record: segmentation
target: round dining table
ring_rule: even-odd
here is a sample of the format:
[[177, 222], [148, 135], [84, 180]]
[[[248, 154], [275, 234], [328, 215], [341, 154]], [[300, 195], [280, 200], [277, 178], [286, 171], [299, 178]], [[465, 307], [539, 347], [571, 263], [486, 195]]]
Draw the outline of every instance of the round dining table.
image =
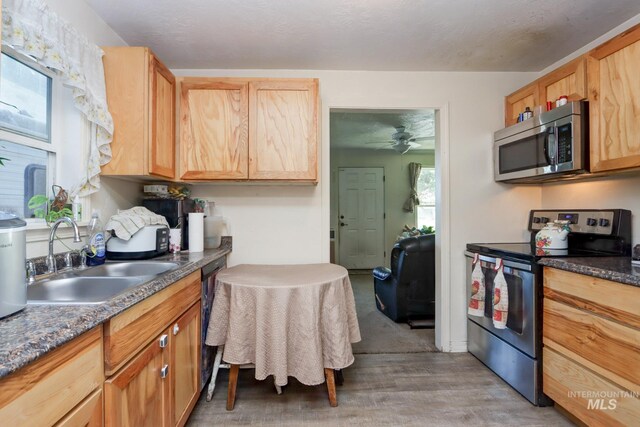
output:
[[354, 361], [351, 344], [361, 340], [352, 289], [347, 270], [334, 264], [263, 265], [242, 264], [221, 271], [216, 277], [215, 294], [205, 344], [212, 346], [224, 346], [222, 358], [230, 367], [227, 409], [233, 410], [239, 365], [251, 364], [255, 366], [255, 378], [261, 381], [272, 375], [276, 387], [286, 385], [290, 376], [307, 385], [316, 385], [327, 382], [330, 406], [337, 406], [334, 372], [350, 366]]

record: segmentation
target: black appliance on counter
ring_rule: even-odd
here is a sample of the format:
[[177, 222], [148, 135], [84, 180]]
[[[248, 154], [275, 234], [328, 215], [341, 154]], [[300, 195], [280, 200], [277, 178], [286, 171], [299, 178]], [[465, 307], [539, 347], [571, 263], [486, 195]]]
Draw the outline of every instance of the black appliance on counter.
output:
[[[550, 405], [551, 401], [542, 391], [542, 327], [543, 267], [537, 262], [545, 257], [576, 257], [631, 256], [631, 211], [610, 208], [609, 210], [536, 210], [529, 213], [528, 229], [531, 233], [531, 242], [513, 243], [469, 243], [465, 252], [467, 259], [467, 298], [471, 295], [472, 260], [478, 254], [485, 281], [485, 303], [484, 316], [467, 315], [468, 339], [468, 350], [472, 354], [535, 405], [540, 406]], [[504, 275], [508, 286], [509, 305], [506, 329], [496, 329], [493, 324], [492, 298], [497, 258], [504, 261]], [[552, 220], [570, 220], [571, 231], [568, 236], [568, 249], [551, 251], [535, 247], [535, 234]]]
[[188, 214], [194, 211], [195, 204], [193, 200], [186, 198], [182, 200], [169, 199], [165, 198], [148, 198], [143, 200], [142, 205], [151, 211], [160, 215], [164, 216], [169, 224], [170, 228], [174, 228], [178, 227], [182, 229], [181, 238], [181, 249], [188, 250]]

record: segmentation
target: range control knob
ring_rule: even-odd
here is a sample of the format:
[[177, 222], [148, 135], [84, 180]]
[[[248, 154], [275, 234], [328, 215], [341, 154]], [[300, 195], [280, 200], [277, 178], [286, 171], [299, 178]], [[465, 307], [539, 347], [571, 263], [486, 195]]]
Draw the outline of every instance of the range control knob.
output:
[[593, 218], [587, 218], [586, 222], [587, 226], [596, 226], [597, 224], [597, 220]]
[[545, 224], [549, 222], [549, 218], [547, 217], [541, 217], [540, 220], [541, 223], [545, 223]]
[[600, 219], [599, 220], [599, 226], [601, 227], [605, 227], [609, 226], [610, 221], [608, 219], [602, 218]]
[[541, 221], [542, 220], [538, 217], [533, 217], [533, 223], [540, 223]]

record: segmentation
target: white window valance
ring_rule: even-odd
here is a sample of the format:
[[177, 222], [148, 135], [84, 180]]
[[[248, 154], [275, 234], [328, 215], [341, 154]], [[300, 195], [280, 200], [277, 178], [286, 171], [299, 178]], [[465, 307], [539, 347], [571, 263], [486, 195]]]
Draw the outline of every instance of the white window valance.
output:
[[108, 163], [111, 159], [110, 143], [113, 135], [113, 122], [107, 106], [104, 70], [102, 61], [103, 51], [61, 18], [42, 0], [3, 0], [2, 5], [2, 42], [20, 53], [31, 56], [41, 64], [51, 69], [63, 79], [63, 83], [72, 89], [76, 106], [92, 125], [92, 136], [89, 140], [88, 158], [86, 164], [86, 174], [71, 190], [72, 194], [83, 196], [96, 192], [100, 187], [100, 166]]

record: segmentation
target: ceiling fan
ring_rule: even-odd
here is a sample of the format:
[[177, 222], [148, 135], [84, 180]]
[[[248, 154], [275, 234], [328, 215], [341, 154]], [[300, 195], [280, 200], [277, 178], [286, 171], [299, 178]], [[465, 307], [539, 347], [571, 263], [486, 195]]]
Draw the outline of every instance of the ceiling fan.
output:
[[400, 154], [404, 154], [410, 149], [414, 147], [419, 147], [419, 144], [415, 144], [416, 141], [419, 141], [433, 139], [430, 137], [413, 137], [413, 135], [405, 130], [405, 126], [395, 126], [396, 132], [391, 135], [392, 141], [374, 142], [367, 142], [364, 144], [391, 144], [390, 148], [391, 148]]

